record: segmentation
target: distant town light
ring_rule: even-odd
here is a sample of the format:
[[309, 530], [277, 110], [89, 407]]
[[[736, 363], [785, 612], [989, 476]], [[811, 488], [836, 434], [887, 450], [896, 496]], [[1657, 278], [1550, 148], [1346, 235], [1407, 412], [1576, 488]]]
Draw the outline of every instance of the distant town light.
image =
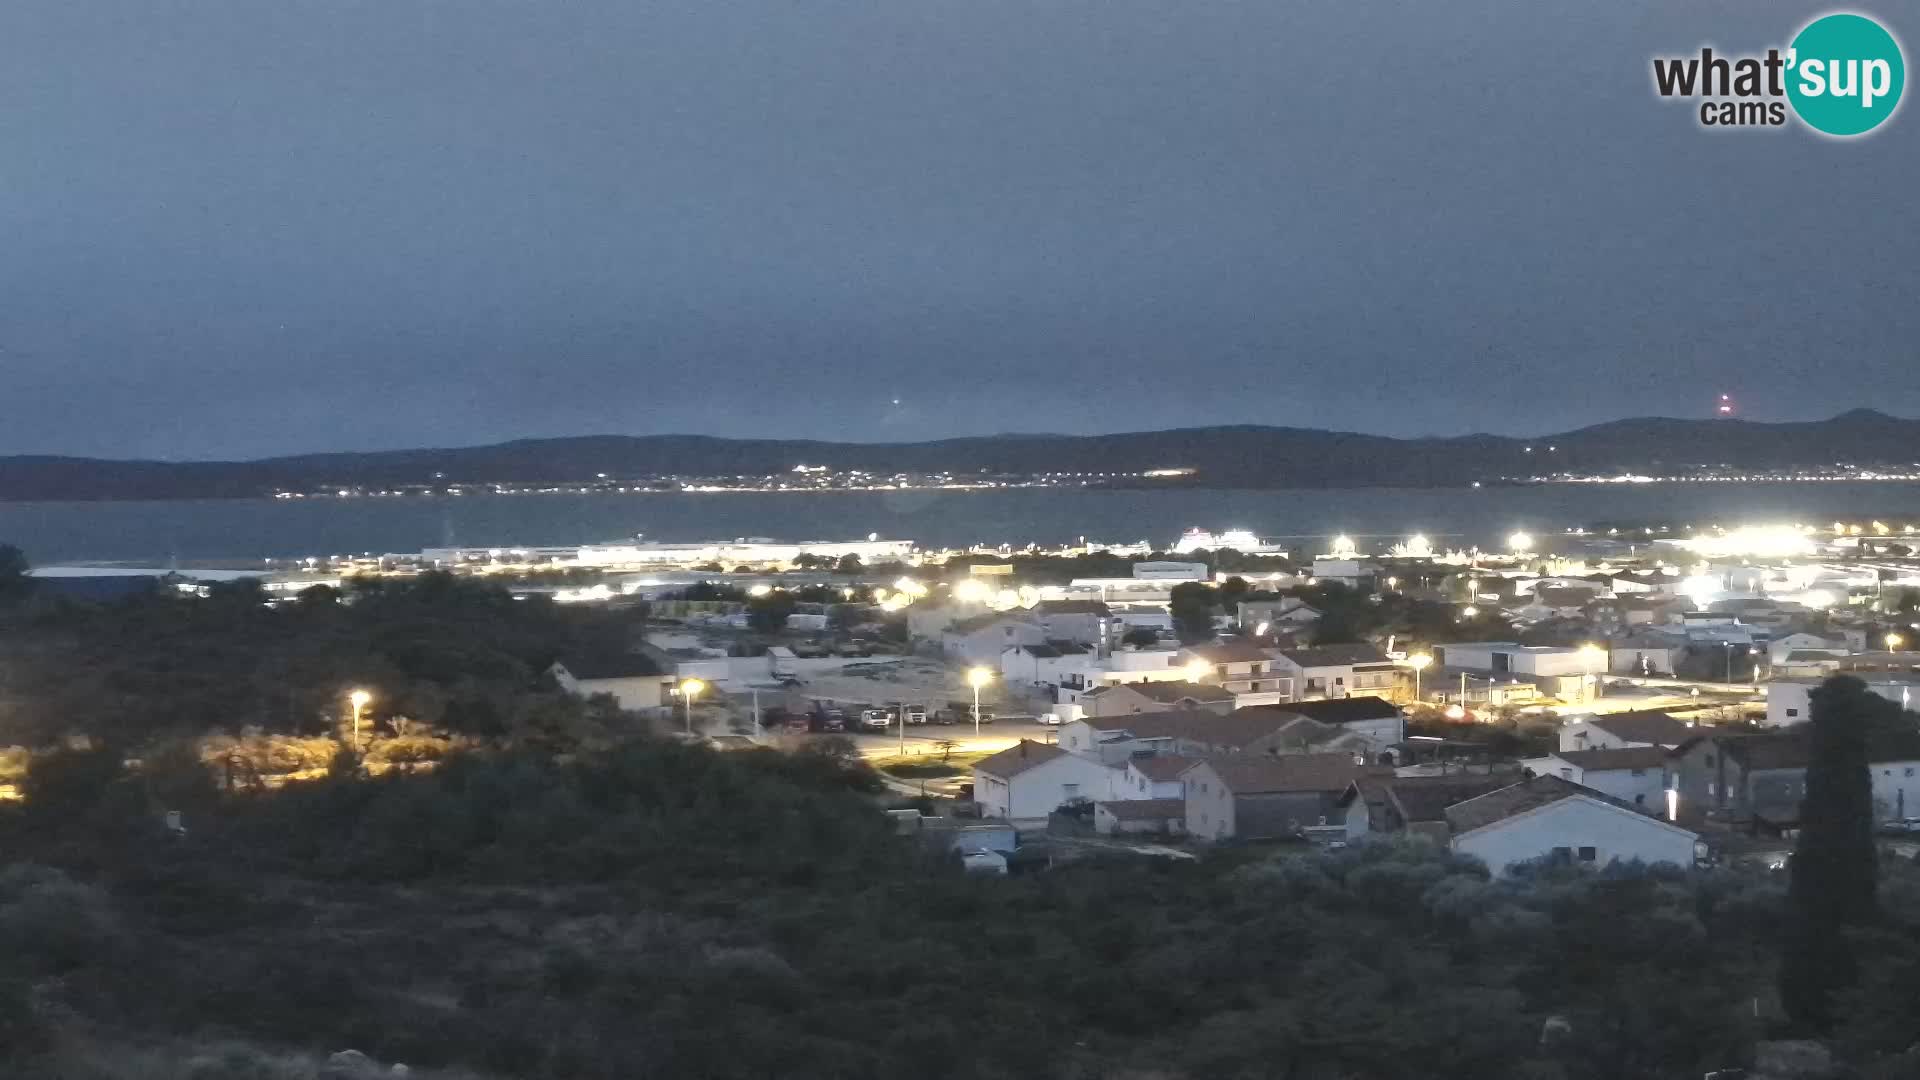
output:
[[1516, 554], [1523, 554], [1531, 551], [1533, 547], [1533, 538], [1524, 531], [1516, 531], [1507, 538], [1507, 544], [1510, 551]]

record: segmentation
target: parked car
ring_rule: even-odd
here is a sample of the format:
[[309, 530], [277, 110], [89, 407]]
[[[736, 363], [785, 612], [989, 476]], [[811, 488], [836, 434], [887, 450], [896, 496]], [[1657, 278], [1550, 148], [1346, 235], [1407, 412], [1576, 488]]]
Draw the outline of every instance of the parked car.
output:
[[861, 715], [861, 728], [868, 730], [887, 730], [892, 724], [893, 716], [887, 709], [871, 708], [863, 711]]
[[818, 721], [818, 731], [838, 733], [845, 731], [847, 726], [847, 718], [844, 710], [836, 708], [822, 710], [816, 714]]
[[[1040, 719], [1039, 715], [1028, 713], [1016, 713], [1012, 714], [1001, 714], [996, 719], [1020, 723], [1039, 723]], [[990, 722], [996, 717], [982, 709], [982, 723]]]
[[928, 723], [928, 713], [925, 705], [906, 705], [904, 711], [905, 723], [913, 725], [924, 725]]

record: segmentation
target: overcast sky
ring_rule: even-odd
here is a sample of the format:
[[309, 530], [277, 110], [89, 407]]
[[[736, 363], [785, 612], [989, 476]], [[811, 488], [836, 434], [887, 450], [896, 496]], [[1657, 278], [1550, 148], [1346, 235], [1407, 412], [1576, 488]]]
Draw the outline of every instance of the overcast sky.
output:
[[1920, 123], [1910, 102], [1881, 133], [1841, 144], [1792, 128], [1714, 134], [1650, 90], [1650, 55], [1782, 45], [1820, 6], [1736, 0], [1230, 2], [1226, 0], [368, 0], [7, 0], [0, 11], [0, 451], [187, 457], [478, 443], [532, 435], [686, 432], [886, 440], [1004, 431], [1092, 432], [1224, 423], [1265, 423], [1397, 433], [1542, 433], [1633, 414], [1704, 415], [1725, 391], [1754, 419], [1815, 418], [1859, 405], [1920, 414]]

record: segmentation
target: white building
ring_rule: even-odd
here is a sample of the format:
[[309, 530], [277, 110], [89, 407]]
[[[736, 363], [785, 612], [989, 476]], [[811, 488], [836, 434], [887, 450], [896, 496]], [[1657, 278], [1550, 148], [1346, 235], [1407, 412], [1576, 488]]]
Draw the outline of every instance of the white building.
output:
[[1002, 653], [1008, 648], [1019, 645], [1040, 645], [1046, 641], [1045, 629], [1038, 622], [1022, 614], [1005, 614], [989, 613], [951, 623], [940, 635], [941, 651], [950, 658], [968, 664], [997, 666]]
[[570, 656], [555, 661], [548, 670], [563, 691], [583, 697], [605, 694], [613, 696], [623, 710], [655, 709], [668, 704], [668, 690], [673, 684], [673, 677], [664, 671], [652, 657], [636, 653], [613, 653], [599, 656]]
[[1015, 746], [984, 759], [974, 764], [974, 797], [984, 816], [1021, 824], [1044, 823], [1049, 815], [1064, 803], [1081, 798], [1096, 800], [1110, 799], [1119, 770], [1094, 758], [1073, 754], [1058, 746], [1022, 740]]
[[1845, 640], [1829, 638], [1810, 633], [1800, 632], [1774, 638], [1768, 642], [1768, 656], [1770, 665], [1777, 666], [1787, 663], [1789, 655], [1795, 651], [1828, 653], [1836, 657], [1845, 657], [1850, 651]]
[[1568, 750], [1543, 757], [1524, 760], [1521, 765], [1536, 776], [1556, 776], [1595, 790], [1631, 805], [1642, 812], [1659, 815], [1665, 812], [1664, 795], [1668, 749], [1657, 746], [1642, 746], [1619, 749]]
[[[1774, 727], [1803, 723], [1810, 719], [1810, 693], [1824, 680], [1809, 679], [1777, 679], [1766, 683], [1767, 705], [1766, 725]], [[1916, 708], [1916, 700], [1920, 698], [1920, 679], [1884, 673], [1847, 672], [1863, 681], [1869, 691], [1906, 709]]]
[[1010, 686], [1039, 685], [1058, 686], [1084, 682], [1098, 669], [1098, 662], [1089, 648], [1069, 641], [1050, 640], [1039, 644], [1021, 644], [1006, 648], [1001, 654], [999, 666], [1004, 683]]
[[1560, 730], [1559, 749], [1563, 751], [1649, 747], [1672, 749], [1696, 734], [1695, 730], [1667, 713], [1648, 710], [1569, 718]]
[[[1275, 649], [1273, 670], [1289, 679], [1294, 697], [1301, 700], [1358, 696], [1372, 696], [1395, 700], [1403, 698], [1410, 688], [1410, 672], [1392, 661], [1376, 647], [1368, 644], [1353, 644]], [[1402, 679], [1409, 681], [1407, 690], [1401, 687]]]
[[1696, 858], [1697, 834], [1651, 816], [1602, 793], [1556, 776], [1540, 776], [1453, 804], [1444, 810], [1450, 845], [1455, 852], [1481, 859], [1496, 875], [1528, 860], [1549, 856], [1600, 867], [1619, 860], [1692, 867]]

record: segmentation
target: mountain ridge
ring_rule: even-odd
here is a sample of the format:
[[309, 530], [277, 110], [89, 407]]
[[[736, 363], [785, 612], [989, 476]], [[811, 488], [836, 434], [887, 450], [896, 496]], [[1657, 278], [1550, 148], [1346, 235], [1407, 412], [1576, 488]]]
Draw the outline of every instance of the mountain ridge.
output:
[[1920, 422], [1862, 408], [1823, 420], [1768, 423], [1732, 418], [1631, 417], [1530, 439], [1481, 433], [1411, 437], [1241, 424], [1088, 435], [1000, 434], [912, 442], [856, 443], [801, 439], [740, 439], [688, 434], [533, 437], [477, 446], [309, 453], [239, 461], [167, 461], [44, 455], [0, 456], [0, 501], [34, 501], [261, 497], [285, 490], [454, 484], [584, 484], [608, 477], [776, 475], [803, 464], [876, 472], [1023, 475], [1048, 472], [1137, 474], [1156, 469], [1193, 470], [1176, 478], [1118, 477], [1116, 484], [1229, 488], [1404, 486], [1427, 487], [1516, 480], [1555, 474], [1667, 473], [1707, 467], [1755, 471], [1905, 464], [1920, 458]]

